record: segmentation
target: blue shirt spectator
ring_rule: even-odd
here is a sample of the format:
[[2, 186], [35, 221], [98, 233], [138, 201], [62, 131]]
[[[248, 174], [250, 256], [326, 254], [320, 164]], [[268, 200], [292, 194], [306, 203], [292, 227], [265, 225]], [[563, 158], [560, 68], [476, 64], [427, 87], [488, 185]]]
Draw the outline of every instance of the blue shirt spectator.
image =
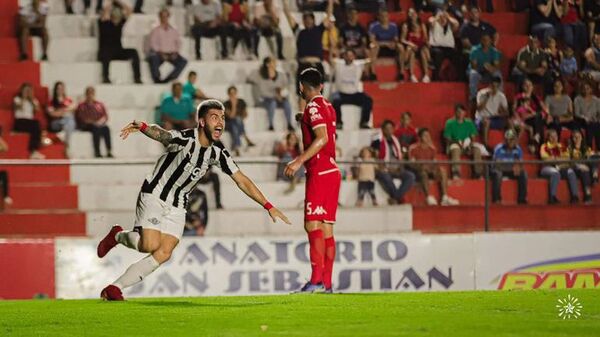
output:
[[490, 46], [486, 52], [481, 44], [474, 47], [473, 48], [470, 54], [470, 62], [476, 61], [476, 70], [481, 73], [485, 71], [484, 64], [488, 63], [492, 65], [499, 63], [501, 58], [501, 54], [494, 46]]
[[398, 28], [395, 23], [389, 23], [387, 29], [383, 27], [383, 25], [379, 22], [375, 22], [370, 25], [369, 29], [369, 33], [375, 36], [377, 41], [387, 41], [385, 42], [394, 41], [399, 35]]
[[512, 149], [508, 147], [506, 143], [501, 143], [496, 146], [494, 150], [493, 156], [493, 160], [498, 161], [507, 162], [511, 162], [515, 161], [522, 160], [523, 156], [523, 152], [520, 146], [518, 145]]

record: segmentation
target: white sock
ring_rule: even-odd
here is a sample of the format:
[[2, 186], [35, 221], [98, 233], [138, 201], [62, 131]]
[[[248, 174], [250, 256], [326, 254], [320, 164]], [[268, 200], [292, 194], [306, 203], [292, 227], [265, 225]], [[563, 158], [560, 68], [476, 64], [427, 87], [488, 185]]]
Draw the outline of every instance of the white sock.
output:
[[121, 244], [129, 248], [139, 251], [138, 245], [140, 238], [140, 234], [136, 231], [122, 231], [118, 233], [117, 233], [115, 237], [116, 241]]
[[112, 284], [122, 289], [129, 287], [137, 283], [142, 281], [146, 276], [150, 274], [160, 266], [159, 262], [156, 261], [152, 255], [148, 255], [148, 256], [137, 262], [131, 265], [125, 272], [122, 276], [121, 276], [114, 282]]

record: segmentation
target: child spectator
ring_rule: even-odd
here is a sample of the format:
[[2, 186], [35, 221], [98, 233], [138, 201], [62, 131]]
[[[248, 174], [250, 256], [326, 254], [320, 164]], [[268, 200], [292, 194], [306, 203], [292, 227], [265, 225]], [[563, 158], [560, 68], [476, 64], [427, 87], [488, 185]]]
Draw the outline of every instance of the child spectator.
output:
[[29, 134], [29, 142], [28, 149], [30, 152], [30, 159], [43, 159], [46, 157], [38, 151], [41, 146], [41, 129], [39, 121], [35, 118], [35, 114], [40, 108], [39, 101], [35, 98], [32, 85], [28, 83], [25, 83], [21, 85], [18, 95], [14, 97], [13, 103], [14, 115], [15, 118], [13, 130], [17, 132], [24, 132]]
[[[358, 198], [356, 203], [356, 207], [362, 207], [365, 195], [369, 195], [371, 199], [373, 206], [377, 206], [378, 205], [374, 191], [375, 185], [375, 176], [376, 164], [372, 163], [358, 163]], [[359, 155], [359, 161], [370, 161], [374, 160], [374, 155], [372, 149], [368, 147], [361, 148]]]
[[571, 79], [577, 75], [578, 69], [577, 61], [575, 57], [574, 51], [571, 47], [567, 47], [565, 50], [564, 56], [560, 64], [560, 70], [562, 75], [566, 80]]
[[417, 141], [417, 132], [416, 128], [412, 124], [412, 115], [409, 111], [405, 111], [401, 116], [400, 123], [396, 130], [395, 129], [394, 135], [400, 143], [403, 149], [408, 149], [409, 146]]
[[104, 139], [108, 158], [113, 158], [111, 145], [110, 130], [107, 124], [108, 116], [104, 104], [95, 99], [95, 89], [92, 87], [87, 87], [85, 93], [85, 101], [79, 104], [75, 112], [78, 129], [92, 133], [94, 152], [95, 158], [101, 158], [100, 143], [101, 138]]

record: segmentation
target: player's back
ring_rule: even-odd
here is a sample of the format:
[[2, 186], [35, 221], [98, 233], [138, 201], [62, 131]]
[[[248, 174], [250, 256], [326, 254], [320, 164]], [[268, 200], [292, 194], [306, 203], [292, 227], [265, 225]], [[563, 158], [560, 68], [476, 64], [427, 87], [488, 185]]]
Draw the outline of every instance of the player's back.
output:
[[305, 163], [307, 171], [323, 172], [338, 168], [335, 162], [336, 156], [336, 135], [336, 114], [332, 104], [320, 95], [315, 97], [310, 101], [306, 105], [301, 126], [303, 139], [303, 144], [305, 151], [312, 143], [316, 138], [315, 129], [322, 127], [326, 128], [328, 138], [328, 142], [321, 149], [318, 153]]

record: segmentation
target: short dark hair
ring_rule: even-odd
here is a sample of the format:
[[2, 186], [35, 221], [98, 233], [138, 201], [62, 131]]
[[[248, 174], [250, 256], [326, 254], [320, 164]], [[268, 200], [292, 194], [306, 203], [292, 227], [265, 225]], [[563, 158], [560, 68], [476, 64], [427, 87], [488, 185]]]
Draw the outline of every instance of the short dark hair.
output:
[[171, 89], [173, 90], [178, 86], [183, 87], [182, 83], [178, 81], [176, 81], [172, 83], [172, 85]]
[[301, 72], [299, 78], [299, 82], [303, 84], [304, 86], [308, 86], [314, 88], [319, 88], [322, 83], [323, 85], [323, 77], [321, 73], [315, 68], [310, 67], [306, 69]]
[[391, 120], [387, 119], [382, 122], [381, 129], [385, 128], [388, 124], [389, 125], [395, 126], [395, 123]]
[[418, 137], [421, 138], [422, 138], [422, 137], [425, 132], [429, 132], [429, 129], [427, 127], [423, 127], [418, 130]]
[[232, 89], [233, 90], [237, 91], [237, 90], [236, 86], [233, 85], [229, 87], [228, 86], [227, 93], [230, 93]]
[[309, 17], [313, 19], [314, 20], [315, 20], [315, 16], [313, 12], [311, 11], [304, 11], [302, 14], [302, 18], [305, 19], [303, 18]]
[[402, 113], [401, 117], [403, 117], [404, 115], [408, 115], [411, 119], [412, 117], [412, 115], [410, 111], [406, 111]]
[[203, 118], [205, 117], [209, 110], [214, 109], [224, 111], [225, 109], [223, 105], [219, 100], [213, 99], [208, 99], [199, 104], [197, 110], [197, 115], [198, 119]]
[[188, 78], [191, 76], [197, 76], [197, 73], [194, 71], [190, 71], [188, 74]]
[[458, 104], [455, 104], [454, 111], [455, 113], [460, 110], [466, 111], [466, 109], [464, 105], [460, 103], [456, 103]]

